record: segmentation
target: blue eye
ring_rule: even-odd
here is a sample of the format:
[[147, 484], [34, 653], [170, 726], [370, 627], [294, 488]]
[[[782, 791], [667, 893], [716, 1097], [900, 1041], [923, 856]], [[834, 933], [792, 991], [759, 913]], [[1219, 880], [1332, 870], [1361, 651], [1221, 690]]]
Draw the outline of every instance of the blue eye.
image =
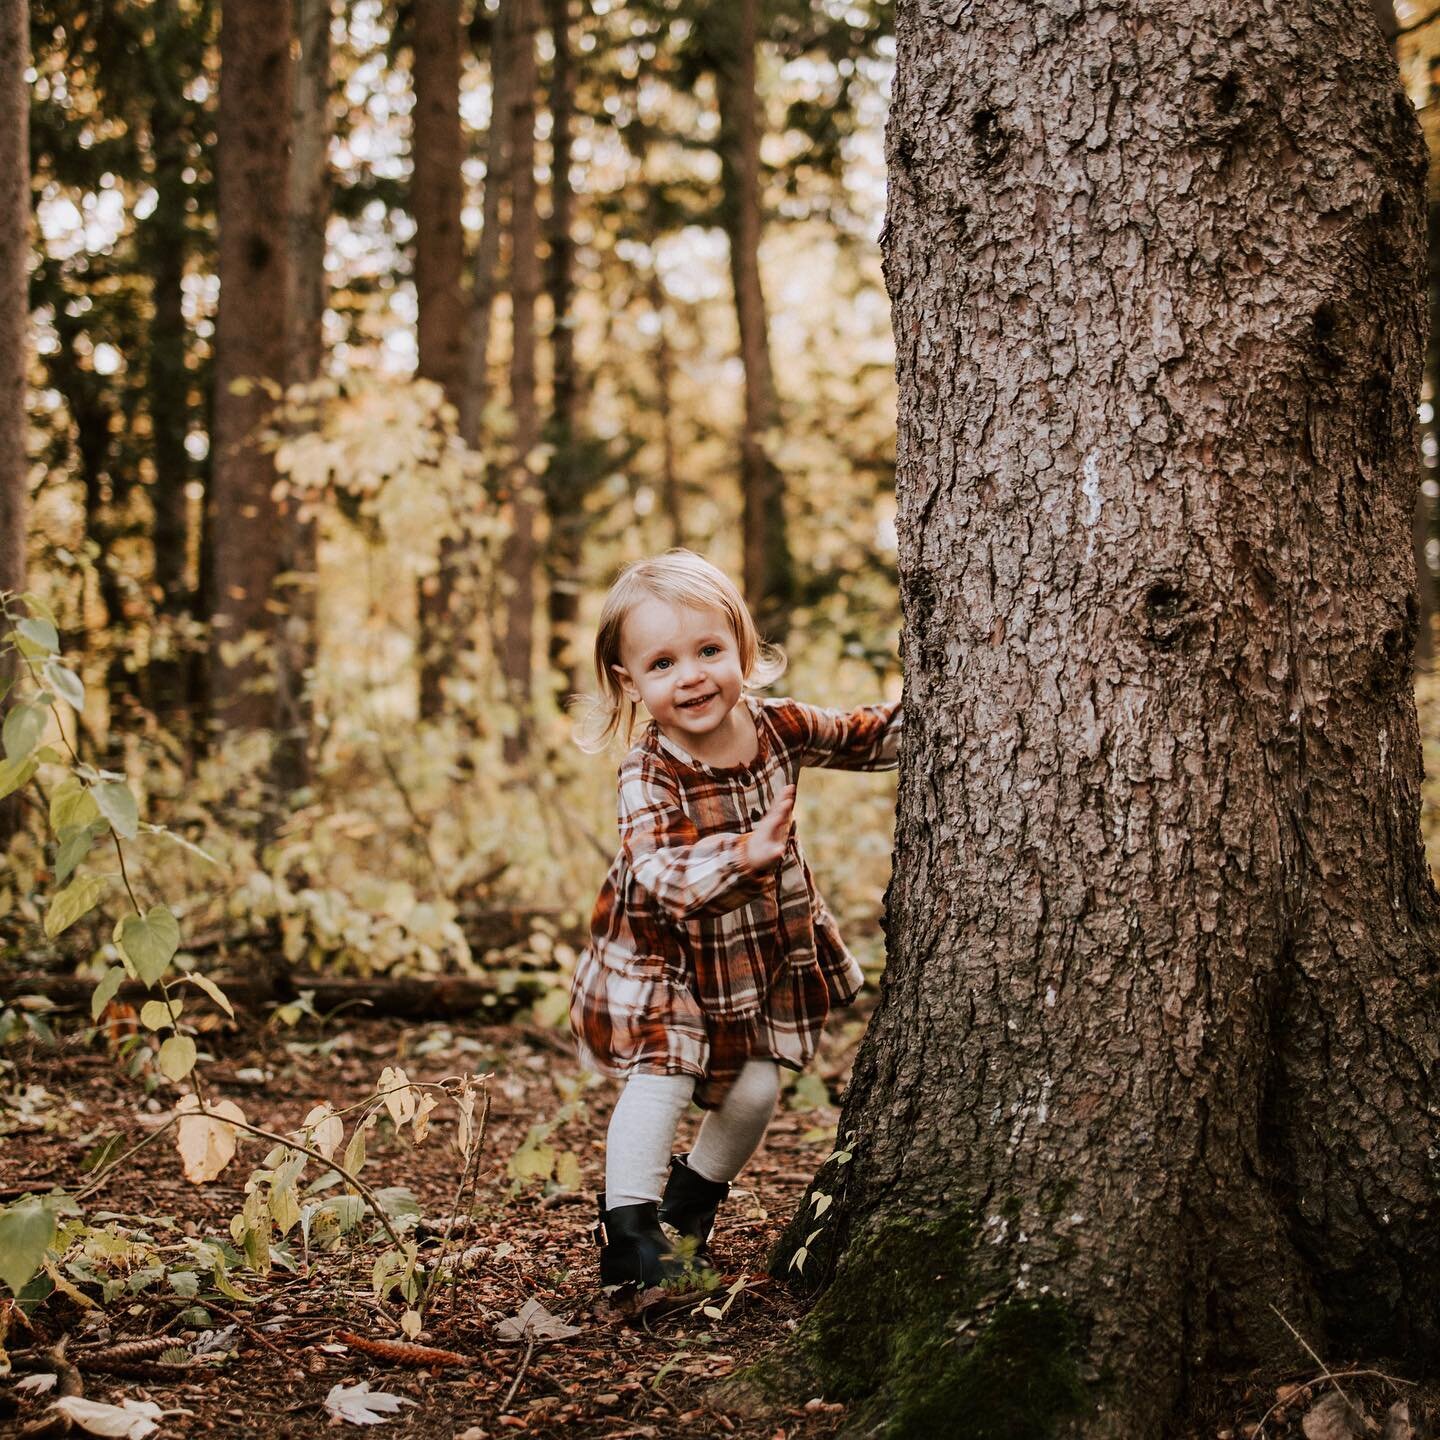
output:
[[720, 653], [721, 646], [711, 644], [704, 647], [701, 652], [703, 656], [708, 656]]
[[651, 668], [654, 670], [661, 670], [667, 668], [672, 662], [667, 659], [659, 659], [653, 663]]

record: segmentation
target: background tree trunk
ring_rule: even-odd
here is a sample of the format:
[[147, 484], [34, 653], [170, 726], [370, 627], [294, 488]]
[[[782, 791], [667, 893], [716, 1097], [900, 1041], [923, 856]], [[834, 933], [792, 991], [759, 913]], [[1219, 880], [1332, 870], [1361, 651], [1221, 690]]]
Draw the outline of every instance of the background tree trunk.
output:
[[[29, 20], [26, 0], [0, 0], [0, 591], [22, 592], [26, 585], [26, 537], [28, 494], [26, 368], [29, 351], [28, 257], [30, 236], [29, 99], [25, 78], [29, 54]], [[19, 824], [20, 797], [0, 801], [0, 845], [9, 840]], [[0, 687], [12, 678], [13, 657], [0, 655]]]
[[[418, 307], [418, 374], [441, 385], [448, 402], [459, 408], [464, 387], [465, 368], [463, 291], [464, 239], [461, 218], [463, 195], [462, 165], [465, 155], [459, 112], [461, 23], [456, 0], [415, 0], [413, 15], [413, 80], [414, 84], [412, 205], [415, 221], [415, 277]], [[453, 633], [454, 566], [443, 562], [438, 572], [422, 583], [420, 598], [420, 710], [425, 717], [438, 716], [442, 703], [441, 680], [456, 641]], [[453, 560], [450, 546], [443, 560]]]
[[743, 580], [746, 596], [764, 635], [783, 643], [793, 594], [793, 576], [785, 513], [783, 476], [769, 453], [769, 432], [779, 422], [759, 261], [762, 218], [760, 155], [761, 124], [756, 78], [759, 0], [738, 0], [732, 5], [708, 7], [699, 21], [707, 30], [707, 45], [714, 57], [719, 109], [723, 223], [727, 234], [744, 375], [744, 411], [741, 438]]
[[[294, 75], [293, 138], [289, 172], [290, 328], [287, 340], [289, 381], [298, 385], [310, 385], [324, 373], [325, 351], [323, 323], [328, 294], [325, 260], [331, 189], [329, 164], [332, 0], [294, 0], [298, 45]], [[317, 537], [313, 518], [303, 518], [288, 498], [277, 505], [282, 555], [276, 586], [276, 739], [274, 775], [280, 793], [290, 793], [309, 782], [314, 721], [310, 685], [316, 658]]]
[[506, 762], [517, 763], [525, 753], [530, 727], [534, 633], [537, 498], [537, 482], [526, 461], [540, 440], [535, 367], [536, 355], [535, 308], [540, 287], [539, 232], [534, 176], [537, 0], [513, 0], [515, 46], [507, 79], [511, 108], [511, 288], [513, 335], [511, 374], [511, 402], [513, 413], [512, 458], [509, 480], [512, 526], [504, 548], [503, 562], [506, 590], [506, 623], [501, 656], [508, 702], [515, 715], [504, 745]]
[[479, 446], [489, 388], [488, 362], [489, 342], [498, 281], [502, 225], [501, 208], [509, 182], [511, 107], [509, 95], [511, 55], [515, 47], [515, 0], [500, 0], [493, 22], [490, 61], [491, 108], [482, 209], [482, 231], [475, 253], [465, 384], [459, 419], [460, 436], [471, 449]]
[[1197, 1371], [1305, 1361], [1273, 1305], [1323, 1353], [1434, 1357], [1440, 1253], [1432, 1113], [1440, 1062], [1436, 899], [1418, 833], [1421, 756], [1409, 673], [1417, 619], [1410, 533], [1416, 482], [1414, 414], [1424, 328], [1423, 147], [1381, 39], [1349, 0], [1243, 14], [1224, 0], [1083, 12], [1010, 0], [974, 9], [913, 1], [899, 7], [886, 255], [901, 384], [898, 465], [907, 724], [884, 994], [858, 1058], [840, 1124], [854, 1161], [824, 1168], [776, 1263], [828, 1284], [799, 1342], [830, 1394], [862, 1403], [882, 1385], [891, 1434], [976, 1433], [1159, 1436]]
[[220, 297], [216, 324], [213, 479], [210, 492], [212, 559], [211, 707], [214, 718], [227, 727], [262, 728], [274, 722], [276, 709], [267, 662], [251, 654], [225, 656], [222, 649], [256, 633], [270, 640], [275, 632], [268, 606], [282, 554], [274, 542], [280, 523], [271, 494], [275, 478], [273, 461], [256, 440], [286, 375], [287, 318], [289, 305], [287, 207], [292, 80], [289, 50], [292, 32], [290, 0], [227, 0], [222, 9], [217, 163]]
[[572, 188], [570, 178], [574, 80], [569, 0], [545, 0], [547, 21], [553, 40], [551, 87], [551, 209], [548, 225], [547, 287], [551, 309], [552, 407], [548, 438], [555, 449], [546, 470], [546, 494], [549, 523], [546, 563], [548, 584], [549, 658], [561, 701], [584, 686], [578, 631], [579, 604], [582, 586], [582, 553], [586, 529], [585, 502], [588, 472], [579, 453], [580, 391], [574, 346], [573, 295]]

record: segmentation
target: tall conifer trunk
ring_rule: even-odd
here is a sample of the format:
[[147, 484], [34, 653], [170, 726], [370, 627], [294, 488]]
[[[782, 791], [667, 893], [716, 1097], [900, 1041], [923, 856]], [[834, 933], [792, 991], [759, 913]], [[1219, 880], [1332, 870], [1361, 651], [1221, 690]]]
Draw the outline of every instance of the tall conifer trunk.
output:
[[1113, 1437], [1162, 1436], [1197, 1373], [1308, 1364], [1277, 1310], [1322, 1354], [1383, 1355], [1431, 1366], [1440, 1334], [1440, 1208], [1433, 1114], [1440, 1072], [1440, 916], [1418, 830], [1421, 755], [1409, 672], [1417, 619], [1410, 527], [1417, 475], [1413, 428], [1424, 331], [1423, 144], [1365, 0], [1266, 9], [1214, 0], [1086, 8], [1002, 0], [982, 7], [907, 0], [899, 7], [885, 259], [897, 347], [906, 724], [886, 979], [840, 1118], [852, 1162], [824, 1168], [777, 1261], [826, 1286], [797, 1349], [829, 1393], [886, 1416], [884, 1433]]
[[539, 231], [534, 168], [537, 0], [513, 0], [515, 45], [507, 84], [511, 105], [511, 278], [512, 324], [511, 403], [513, 414], [512, 459], [508, 475], [512, 523], [503, 553], [506, 617], [501, 656], [508, 703], [514, 717], [505, 737], [505, 757], [512, 764], [524, 755], [531, 724], [538, 502], [537, 482], [528, 462], [540, 439], [536, 378], [535, 305], [540, 288]]
[[[292, 107], [293, 133], [289, 173], [289, 275], [291, 295], [287, 364], [290, 384], [311, 385], [323, 373], [325, 353], [323, 319], [329, 292], [325, 264], [331, 185], [329, 164], [332, 0], [293, 0], [297, 45]], [[314, 711], [311, 688], [317, 649], [317, 541], [315, 525], [287, 498], [277, 505], [281, 559], [276, 585], [276, 724], [275, 777], [281, 792], [292, 792], [309, 781]]]
[[287, 318], [289, 305], [287, 203], [292, 84], [290, 53], [292, 21], [290, 0], [226, 0], [222, 7], [217, 163], [220, 294], [215, 343], [213, 474], [209, 499], [211, 530], [211, 712], [227, 728], [259, 729], [273, 724], [277, 715], [269, 665], [245, 648], [258, 636], [268, 645], [276, 634], [269, 608], [282, 550], [274, 542], [281, 525], [272, 496], [275, 474], [272, 457], [262, 448], [258, 434], [286, 377]]
[[744, 378], [741, 462], [743, 575], [744, 590], [763, 632], [771, 639], [784, 640], [794, 585], [785, 511], [783, 476], [770, 453], [771, 431], [779, 421], [759, 257], [762, 228], [762, 191], [760, 165], [761, 116], [756, 74], [760, 0], [734, 0], [733, 4], [708, 8], [701, 19], [715, 67], [719, 108], [723, 222], [727, 234]]
[[562, 698], [583, 687], [583, 666], [577, 630], [582, 579], [582, 556], [586, 525], [585, 511], [586, 475], [578, 450], [581, 399], [572, 311], [574, 294], [572, 225], [573, 195], [570, 178], [574, 77], [569, 0], [545, 0], [547, 21], [553, 40], [551, 87], [551, 209], [548, 221], [548, 260], [546, 277], [551, 313], [552, 402], [548, 436], [554, 448], [546, 473], [546, 494], [550, 528], [546, 552], [549, 628], [549, 660]]
[[[0, 0], [0, 590], [20, 593], [26, 587], [26, 523], [28, 495], [26, 375], [29, 323], [27, 259], [30, 241], [29, 99], [25, 81], [29, 52], [28, 6], [24, 0]], [[0, 845], [11, 837], [19, 823], [19, 798], [0, 801]], [[13, 657], [0, 658], [0, 686], [11, 680]]]
[[[414, 83], [412, 208], [415, 220], [415, 276], [418, 306], [418, 372], [441, 386], [448, 402], [458, 408], [462, 400], [465, 370], [463, 277], [464, 247], [462, 220], [464, 146], [460, 122], [461, 26], [456, 0], [416, 0], [413, 11], [413, 73]], [[441, 679], [456, 648], [454, 594], [456, 546], [445, 543], [439, 571], [422, 583], [420, 597], [420, 708], [423, 716], [434, 717], [442, 707]]]

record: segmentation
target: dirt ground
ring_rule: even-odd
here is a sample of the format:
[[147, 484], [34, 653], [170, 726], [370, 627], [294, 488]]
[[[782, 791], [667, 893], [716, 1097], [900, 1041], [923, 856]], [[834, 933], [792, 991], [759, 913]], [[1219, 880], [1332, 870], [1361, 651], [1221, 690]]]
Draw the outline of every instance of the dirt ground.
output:
[[[476, 1256], [456, 1287], [428, 1310], [418, 1342], [459, 1353], [465, 1362], [428, 1368], [394, 1363], [356, 1344], [399, 1340], [401, 1305], [376, 1302], [371, 1281], [374, 1248], [301, 1256], [296, 1269], [234, 1275], [249, 1300], [178, 1297], [161, 1281], [94, 1311], [54, 1296], [33, 1312], [33, 1329], [12, 1318], [8, 1342], [16, 1372], [0, 1386], [0, 1433], [41, 1416], [50, 1397], [30, 1397], [15, 1388], [42, 1348], [66, 1335], [91, 1400], [147, 1399], [161, 1406], [160, 1435], [309, 1436], [344, 1428], [324, 1408], [332, 1387], [359, 1383], [416, 1402], [385, 1418], [382, 1434], [486, 1440], [517, 1434], [647, 1440], [651, 1437], [752, 1437], [756, 1440], [815, 1440], [838, 1433], [847, 1416], [823, 1397], [760, 1416], [742, 1415], [717, 1403], [713, 1385], [774, 1347], [802, 1316], [798, 1300], [764, 1273], [768, 1253], [815, 1170], [831, 1151], [837, 1113], [813, 1080], [786, 1097], [762, 1148], [723, 1209], [714, 1245], [726, 1285], [747, 1281], [719, 1319], [702, 1311], [725, 1304], [725, 1290], [635, 1324], [598, 1315], [596, 1253], [589, 1232], [614, 1086], [606, 1080], [586, 1089], [563, 1032], [511, 1027], [427, 1026], [348, 1016], [323, 1028], [280, 1031], [253, 1022], [205, 1036], [212, 1098], [233, 1098], [253, 1123], [288, 1131], [320, 1100], [341, 1107], [366, 1096], [384, 1065], [404, 1064], [412, 1081], [488, 1072], [492, 1106], [482, 1166], [462, 1235], [449, 1243]], [[144, 1136], [140, 1112], [161, 1115], [174, 1100], [168, 1085], [147, 1099], [143, 1081], [127, 1075], [105, 1040], [57, 1020], [55, 1048], [25, 1039], [4, 1051], [10, 1073], [0, 1072], [0, 1202], [75, 1182], [81, 1157], [106, 1135]], [[147, 1149], [87, 1202], [91, 1211], [146, 1217], [145, 1230], [161, 1245], [195, 1234], [222, 1237], [243, 1202], [243, 1181], [267, 1148], [253, 1139], [213, 1185], [191, 1186], [168, 1135]], [[1319, 1368], [1302, 1357], [1290, 1377], [1230, 1377], [1208, 1390], [1188, 1438], [1299, 1437], [1303, 1411], [1333, 1386], [1319, 1383], [1276, 1406], [1281, 1387], [1315, 1381]], [[385, 1125], [372, 1133], [364, 1176], [372, 1186], [408, 1186], [430, 1224], [452, 1214], [459, 1178], [450, 1117], [442, 1108], [429, 1141], [418, 1149]], [[159, 1371], [153, 1354], [124, 1375], [87, 1372], [86, 1354], [123, 1342], [161, 1335], [192, 1348], [207, 1328], [219, 1333], [230, 1353], [196, 1360], [190, 1372]], [[580, 1189], [513, 1180], [506, 1167], [536, 1124], [555, 1124], [541, 1142], [578, 1159]], [[1416, 1437], [1426, 1435], [1430, 1407], [1417, 1392], [1373, 1374], [1342, 1382], [1380, 1418], [1396, 1396], [1409, 1396]], [[532, 1299], [578, 1330], [569, 1338], [532, 1342], [503, 1339], [503, 1323]], [[818, 1067], [833, 1100], [844, 1081], [862, 1023], [835, 1026]]]

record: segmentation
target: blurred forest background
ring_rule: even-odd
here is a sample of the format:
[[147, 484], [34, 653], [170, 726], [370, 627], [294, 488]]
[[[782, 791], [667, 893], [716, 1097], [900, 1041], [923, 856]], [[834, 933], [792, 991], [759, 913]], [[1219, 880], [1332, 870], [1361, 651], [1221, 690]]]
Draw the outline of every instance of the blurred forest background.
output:
[[[73, 740], [84, 762], [128, 776], [143, 815], [196, 847], [141, 830], [146, 888], [177, 897], [187, 951], [253, 942], [302, 972], [474, 971], [541, 993], [564, 974], [614, 845], [614, 760], [575, 749], [565, 698], [592, 689], [588, 655], [599, 598], [619, 564], [679, 543], [703, 551], [743, 581], [763, 626], [792, 656], [779, 690], [837, 706], [898, 694], [891, 334], [876, 242], [883, 212], [883, 130], [893, 53], [887, 0], [782, 0], [707, 7], [688, 0], [254, 0], [224, 8], [215, 0], [34, 0], [30, 23], [33, 232], [28, 591], [56, 622], [63, 661], [85, 685]], [[838, 774], [812, 789], [808, 844], [835, 908], [873, 964], [882, 953], [876, 917], [888, 871], [893, 785]], [[35, 958], [51, 874], [39, 782], [23, 789], [0, 904], [9, 944]], [[55, 941], [50, 960], [103, 958], [109, 928], [96, 911]], [[78, 870], [114, 868], [99, 845]], [[496, 913], [525, 911], [508, 934]]]
[[[33, 231], [28, 589], [50, 613], [85, 696], [72, 739], [84, 761], [129, 776], [146, 818], [172, 831], [138, 836], [148, 888], [178, 897], [187, 950], [251, 943], [300, 972], [471, 972], [541, 999], [548, 1020], [614, 841], [613, 761], [574, 749], [564, 699], [589, 689], [588, 652], [599, 597], [619, 564], [678, 543], [702, 550], [742, 580], [763, 627], [792, 657], [780, 690], [836, 706], [899, 694], [893, 488], [893, 344], [876, 240], [884, 213], [883, 131], [893, 57], [890, 0], [250, 0], [222, 9], [217, 0], [32, 0], [30, 101]], [[833, 775], [802, 793], [800, 823], [822, 885], [866, 964], [881, 963], [878, 909], [888, 874], [894, 787], [873, 777]], [[13, 954], [99, 964], [108, 931], [95, 912], [43, 952], [47, 797], [31, 784], [11, 811], [10, 873], [0, 881], [0, 925]], [[1440, 9], [1404, 0], [1379, 10], [1432, 145], [1440, 153]], [[1426, 478], [1415, 530], [1428, 616], [1440, 562], [1436, 525], [1438, 325], [1420, 419]], [[1440, 774], [1440, 728], [1426, 623], [1419, 685], [1431, 776]], [[1432, 311], [1440, 311], [1440, 181], [1431, 179]]]

